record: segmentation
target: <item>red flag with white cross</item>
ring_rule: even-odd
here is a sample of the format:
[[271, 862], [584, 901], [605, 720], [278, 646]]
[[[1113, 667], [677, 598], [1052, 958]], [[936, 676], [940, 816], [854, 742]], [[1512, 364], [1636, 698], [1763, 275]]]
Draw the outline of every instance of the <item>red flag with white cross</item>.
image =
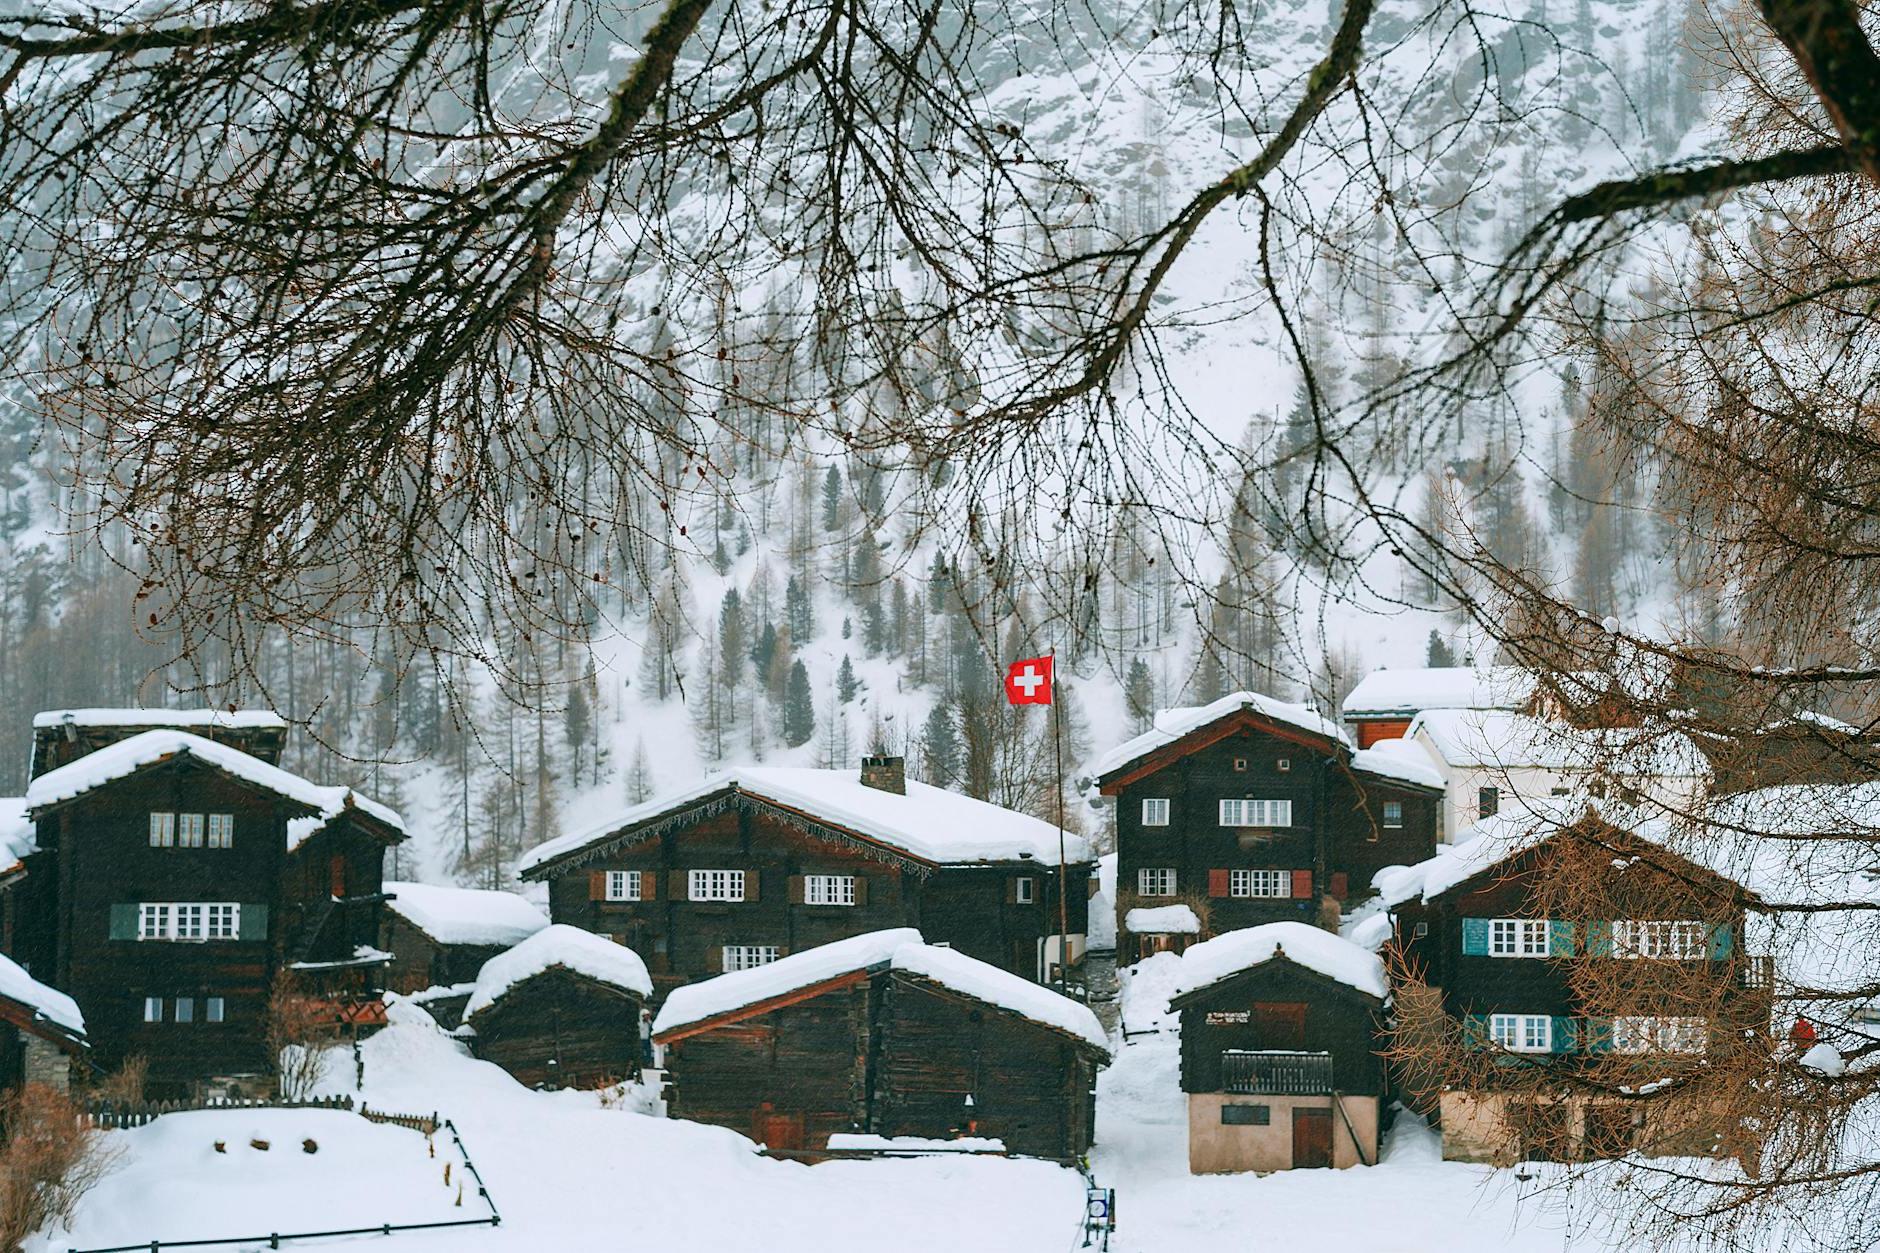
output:
[[1053, 661], [1051, 655], [1015, 661], [1008, 669], [1005, 681], [1005, 688], [1009, 703], [1013, 705], [1037, 704], [1048, 705], [1052, 703]]

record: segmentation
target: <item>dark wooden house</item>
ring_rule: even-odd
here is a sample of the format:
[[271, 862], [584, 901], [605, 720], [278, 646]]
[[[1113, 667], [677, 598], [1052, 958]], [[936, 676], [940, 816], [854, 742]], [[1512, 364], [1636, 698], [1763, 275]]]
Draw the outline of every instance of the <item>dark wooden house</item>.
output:
[[606, 938], [569, 926], [548, 926], [483, 965], [464, 1011], [475, 1055], [500, 1066], [520, 1082], [539, 1089], [597, 1088], [638, 1078], [642, 1055], [642, 1010], [652, 991], [644, 964], [634, 952]]
[[[1681, 1071], [1703, 1067], [1709, 1054], [1767, 1034], [1770, 1012], [1771, 963], [1745, 953], [1745, 910], [1756, 895], [1726, 875], [1671, 850], [1650, 823], [1631, 829], [1614, 826], [1590, 811], [1572, 817], [1564, 806], [1558, 816], [1524, 809], [1478, 823], [1475, 837], [1416, 866], [1388, 870], [1377, 882], [1392, 913], [1398, 948], [1461, 1029], [1466, 1046], [1493, 1055], [1484, 1079], [1425, 1098], [1441, 1121], [1446, 1158], [1504, 1163], [1525, 1158], [1577, 1159], [1629, 1152], [1682, 1154], [1719, 1151], [1735, 1137], [1722, 1112], [1681, 1104], [1675, 1079]], [[1602, 904], [1600, 917], [1550, 918], [1542, 881], [1568, 874]], [[1580, 1074], [1585, 1082], [1558, 1084], [1559, 1098], [1535, 1099], [1537, 1073]], [[1656, 1088], [1665, 1094], [1652, 1103], [1618, 1096]]]
[[180, 730], [157, 729], [109, 743], [33, 778], [25, 799], [34, 827], [34, 850], [25, 857], [25, 875], [8, 889], [12, 956], [30, 971], [66, 990], [85, 1012], [96, 1066], [109, 1071], [133, 1053], [148, 1058], [151, 1092], [170, 1095], [195, 1087], [255, 1086], [272, 1068], [264, 1046], [266, 1005], [275, 975], [286, 967], [299, 970], [305, 987], [332, 1000], [338, 1016], [375, 1004], [386, 955], [376, 949], [384, 849], [405, 836], [398, 815], [344, 788], [319, 786], [223, 743]]
[[[1082, 958], [1091, 857], [1085, 841], [1048, 823], [946, 790], [906, 781], [900, 758], [869, 758], [860, 772], [740, 766], [635, 807], [594, 831], [550, 841], [523, 859], [522, 878], [549, 883], [551, 919], [615, 938], [642, 954], [660, 990], [772, 961], [837, 939], [896, 926], [916, 926], [932, 939], [1027, 978], [1049, 979], [1058, 965], [1061, 923], [1071, 964]], [[1069, 884], [1069, 899], [1060, 913], [1060, 882]]]
[[36, 980], [13, 961], [0, 956], [0, 1091], [10, 1091], [27, 1083], [38, 1083], [62, 1092], [68, 1088], [74, 1066], [87, 1067], [89, 1049], [82, 1012], [70, 997]]
[[385, 975], [388, 988], [406, 993], [473, 983], [486, 962], [547, 927], [550, 921], [531, 903], [513, 892], [460, 888], [400, 881], [385, 883], [386, 900], [377, 947], [393, 956]]
[[1226, 933], [1189, 949], [1170, 1006], [1181, 1015], [1181, 1086], [1188, 1098], [1190, 1170], [1195, 1174], [1377, 1164], [1389, 1083], [1378, 1050], [1389, 993], [1384, 964], [1376, 954], [1327, 931], [1294, 922], [1279, 922]]
[[1273, 921], [1313, 921], [1365, 891], [1377, 869], [1420, 860], [1434, 852], [1443, 781], [1434, 768], [1395, 746], [1354, 751], [1337, 726], [1305, 708], [1244, 691], [1202, 707], [1163, 711], [1153, 729], [1104, 755], [1096, 779], [1104, 795], [1115, 797], [1119, 920], [1132, 908], [1187, 902], [1195, 909], [1206, 936]]
[[911, 928], [853, 937], [794, 955], [762, 969], [729, 974], [671, 993], [653, 1026], [653, 1042], [664, 1050], [670, 1115], [733, 1128], [779, 1152], [817, 1157], [836, 1133], [938, 1140], [981, 1138], [999, 1141], [1007, 1152], [1068, 1161], [1085, 1154], [1094, 1136], [1094, 1076], [1109, 1056], [1104, 1034], [1087, 1007], [955, 950], [927, 946]]

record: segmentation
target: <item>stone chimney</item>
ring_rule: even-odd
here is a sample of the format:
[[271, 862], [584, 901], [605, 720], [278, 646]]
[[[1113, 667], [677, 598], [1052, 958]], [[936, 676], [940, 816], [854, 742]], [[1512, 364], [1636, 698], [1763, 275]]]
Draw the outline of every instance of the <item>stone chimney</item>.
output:
[[906, 795], [905, 762], [902, 756], [869, 755], [862, 758], [860, 780], [863, 785], [899, 795]]

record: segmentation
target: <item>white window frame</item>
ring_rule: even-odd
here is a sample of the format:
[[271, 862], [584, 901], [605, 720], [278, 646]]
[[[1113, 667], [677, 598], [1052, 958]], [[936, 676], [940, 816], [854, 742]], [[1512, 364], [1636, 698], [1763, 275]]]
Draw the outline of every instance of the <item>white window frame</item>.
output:
[[201, 848], [205, 846], [206, 838], [206, 815], [198, 813], [178, 813], [177, 818], [176, 846], [182, 848]]
[[688, 871], [688, 900], [696, 902], [743, 902], [745, 898], [745, 871], [722, 869], [695, 869]]
[[166, 940], [172, 938], [172, 906], [167, 903], [140, 903], [139, 910], [137, 939], [142, 940]]
[[1036, 903], [1036, 891], [1035, 880], [1030, 876], [1020, 876], [1015, 879], [1014, 886], [1014, 903], [1024, 905]]
[[1708, 958], [1710, 933], [1707, 924], [1697, 920], [1649, 920], [1625, 919], [1612, 922], [1612, 956], [1626, 960], [1665, 960], [1688, 961]]
[[226, 813], [207, 814], [207, 847], [213, 849], [231, 849], [233, 841], [234, 815]]
[[605, 872], [604, 900], [611, 902], [637, 902], [643, 900], [641, 871], [610, 870]]
[[1268, 899], [1291, 897], [1291, 870], [1252, 869], [1230, 869], [1229, 892], [1230, 897]]
[[1293, 826], [1292, 801], [1288, 799], [1242, 798], [1224, 798], [1219, 803], [1219, 826], [1240, 828], [1281, 828]]
[[1492, 1042], [1506, 1051], [1524, 1053], [1547, 1053], [1552, 1051], [1552, 1017], [1547, 1015], [1497, 1013], [1489, 1015], [1489, 1035]]
[[204, 906], [205, 920], [205, 938], [209, 940], [232, 940], [240, 938], [240, 904], [231, 902], [209, 903]]
[[149, 846], [167, 848], [175, 845], [177, 815], [173, 812], [160, 812], [152, 811], [149, 816]]
[[1383, 801], [1381, 824], [1384, 829], [1402, 829], [1404, 825], [1403, 801]]
[[199, 941], [206, 938], [205, 923], [205, 905], [200, 903], [176, 903], [171, 909], [171, 938], [180, 941]]
[[1544, 958], [1549, 955], [1551, 923], [1545, 919], [1495, 918], [1489, 921], [1488, 955], [1492, 957], [1511, 958]]
[[1178, 890], [1177, 870], [1172, 867], [1144, 867], [1137, 870], [1137, 895], [1145, 897], [1171, 897], [1176, 895]]
[[142, 941], [192, 942], [240, 939], [240, 904], [233, 902], [148, 902], [139, 904], [137, 939]]
[[164, 1021], [164, 998], [159, 996], [144, 996], [143, 1023], [160, 1023]]
[[1171, 804], [1169, 798], [1159, 797], [1155, 798], [1143, 798], [1141, 805], [1141, 826], [1146, 827], [1165, 827], [1170, 825], [1170, 814]]
[[856, 905], [855, 876], [835, 874], [806, 874], [804, 878], [804, 903], [810, 905], [837, 906], [852, 906]]
[[775, 962], [780, 956], [779, 945], [725, 945], [721, 947], [721, 970], [727, 973], [755, 968]]
[[179, 1023], [192, 1023], [196, 1021], [195, 1012], [195, 1004], [196, 998], [192, 996], [180, 996], [173, 999], [173, 1010], [172, 1021]]
[[1695, 1016], [1623, 1016], [1613, 1019], [1611, 1043], [1612, 1052], [1631, 1054], [1702, 1054], [1708, 1050], [1708, 1023], [1704, 1018]]
[[204, 1021], [208, 1023], [221, 1023], [226, 1021], [226, 1007], [225, 998], [218, 996], [205, 997]]

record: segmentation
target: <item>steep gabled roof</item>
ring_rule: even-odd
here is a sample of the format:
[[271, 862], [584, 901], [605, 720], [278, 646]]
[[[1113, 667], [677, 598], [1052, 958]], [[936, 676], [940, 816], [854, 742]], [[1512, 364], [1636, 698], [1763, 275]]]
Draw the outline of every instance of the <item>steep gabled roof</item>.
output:
[[550, 922], [532, 903], [513, 892], [482, 889], [470, 889], [402, 881], [385, 881], [386, 907], [438, 943], [448, 945], [513, 946], [546, 928]]
[[633, 950], [594, 933], [564, 924], [554, 923], [483, 964], [464, 1010], [465, 1022], [493, 1005], [516, 987], [551, 970], [562, 969], [646, 999], [652, 996], [652, 981], [642, 959]]
[[1418, 667], [1374, 670], [1361, 679], [1342, 702], [1344, 719], [1409, 718], [1430, 709], [1471, 709], [1515, 711], [1524, 708], [1534, 695], [1535, 679], [1531, 671], [1517, 667], [1500, 666], [1494, 667]]
[[763, 966], [723, 975], [671, 991], [653, 1026], [653, 1036], [662, 1043], [716, 1025], [770, 1011], [789, 1000], [855, 982], [872, 973], [894, 971], [921, 979], [1057, 1032], [1108, 1056], [1108, 1038], [1090, 1009], [1026, 979], [954, 950], [925, 944], [916, 929], [896, 928], [852, 937], [790, 955]]
[[[909, 781], [904, 795], [864, 785], [853, 772], [802, 768], [739, 766], [711, 773], [692, 786], [661, 794], [590, 830], [546, 842], [526, 854], [519, 869], [524, 878], [542, 878], [549, 866], [592, 857], [691, 819], [702, 809], [747, 805], [789, 822], [881, 851], [889, 857], [925, 866], [989, 864], [1022, 861], [1054, 866], [1058, 861], [1059, 830], [1050, 823], [951, 791]], [[1064, 835], [1065, 856], [1072, 865], [1091, 861], [1088, 843], [1079, 834]]]
[[70, 996], [35, 979], [23, 968], [9, 958], [0, 955], [0, 1000], [11, 1002], [15, 1012], [3, 1016], [24, 1028], [75, 1047], [83, 1045], [86, 1039], [85, 1020], [77, 1004]]
[[254, 729], [286, 730], [286, 720], [272, 711], [253, 710], [108, 708], [83, 708], [42, 711], [34, 715], [32, 726], [37, 730], [69, 724], [82, 727], [114, 727]]
[[1260, 724], [1305, 741], [1323, 743], [1329, 750], [1350, 755], [1350, 741], [1336, 724], [1306, 707], [1248, 691], [1238, 691], [1206, 705], [1166, 709], [1156, 714], [1152, 728], [1101, 755], [1092, 768], [1099, 784], [1105, 790], [1118, 785], [1117, 778], [1153, 754], [1193, 737], [1195, 749], [1211, 742], [1209, 731], [1229, 732], [1234, 726], [1246, 723]]
[[184, 756], [255, 788], [276, 794], [304, 807], [309, 813], [289, 822], [288, 845], [291, 850], [331, 820], [350, 810], [360, 812], [402, 836], [404, 825], [400, 814], [343, 786], [321, 786], [232, 747], [180, 730], [155, 728], [102, 748], [31, 780], [24, 800], [27, 812], [34, 817], [110, 783]]
[[1272, 962], [1285, 961], [1381, 1002], [1389, 1000], [1389, 986], [1383, 961], [1376, 953], [1327, 931], [1295, 921], [1283, 921], [1227, 932], [1188, 949], [1181, 956], [1178, 976], [1170, 992], [1171, 1007], [1221, 983]]

